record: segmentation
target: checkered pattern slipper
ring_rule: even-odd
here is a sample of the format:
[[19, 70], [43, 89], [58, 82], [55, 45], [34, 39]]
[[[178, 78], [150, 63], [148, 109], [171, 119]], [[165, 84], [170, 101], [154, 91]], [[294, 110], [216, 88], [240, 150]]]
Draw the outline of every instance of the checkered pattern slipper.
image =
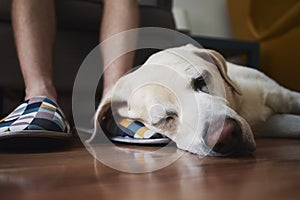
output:
[[121, 119], [121, 121], [117, 125], [113, 118], [111, 118], [105, 122], [106, 126], [102, 126], [107, 135], [112, 141], [119, 142], [134, 144], [166, 144], [170, 142], [171, 140], [165, 136], [152, 130], [148, 128], [142, 123], [138, 121], [134, 121], [127, 119]]
[[0, 138], [15, 137], [15, 136], [50, 137], [66, 137], [70, 136], [70, 127], [63, 113], [57, 104], [50, 99], [46, 97], [42, 96], [38, 96], [26, 100], [7, 116], [0, 120]]

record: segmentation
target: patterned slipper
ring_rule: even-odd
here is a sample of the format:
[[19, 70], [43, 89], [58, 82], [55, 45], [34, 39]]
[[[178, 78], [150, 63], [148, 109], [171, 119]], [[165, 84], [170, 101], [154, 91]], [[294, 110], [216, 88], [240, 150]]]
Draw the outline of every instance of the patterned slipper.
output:
[[138, 121], [135, 121], [127, 119], [121, 119], [121, 121], [117, 125], [113, 118], [109, 118], [105, 123], [105, 126], [102, 125], [103, 128], [107, 135], [109, 139], [115, 142], [119, 142], [133, 144], [166, 144], [170, 142], [171, 140], [165, 136], [152, 130], [148, 128], [142, 123]]
[[59, 107], [55, 102], [48, 98], [44, 96], [38, 96], [26, 100], [7, 116], [0, 121], [0, 139], [14, 137], [40, 137], [63, 138], [71, 136], [69, 123], [67, 121], [63, 113]]

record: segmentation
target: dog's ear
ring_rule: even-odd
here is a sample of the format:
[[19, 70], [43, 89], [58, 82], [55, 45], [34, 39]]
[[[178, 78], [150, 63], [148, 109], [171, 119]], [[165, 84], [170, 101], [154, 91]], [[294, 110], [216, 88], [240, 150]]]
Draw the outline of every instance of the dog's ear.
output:
[[[117, 82], [105, 95], [102, 99], [98, 107], [94, 117], [95, 121], [95, 126], [100, 123], [98, 122], [103, 120], [103, 118], [110, 108], [113, 111], [117, 111], [120, 115], [121, 114], [121, 110], [120, 108], [125, 106], [126, 108], [127, 106], [127, 100], [130, 95], [132, 91], [130, 81], [123, 76]], [[112, 106], [115, 108], [111, 108]]]
[[97, 121], [102, 120], [102, 119], [107, 111], [108, 111], [111, 105], [112, 97], [112, 90], [110, 90], [102, 99], [97, 109], [95, 114], [95, 118]]
[[242, 95], [242, 93], [240, 89], [230, 78], [227, 74], [227, 67], [226, 62], [223, 56], [217, 52], [213, 50], [208, 50], [208, 53], [216, 66], [217, 66], [218, 70], [219, 70], [222, 77], [225, 81], [237, 94]]
[[111, 106], [112, 94], [112, 90], [110, 90], [102, 99], [97, 109], [95, 114], [94, 115], [94, 130], [92, 136], [85, 142], [90, 143], [95, 138], [97, 133], [98, 133], [100, 126], [100, 120], [101, 122], [103, 118], [106, 113], [107, 113]]
[[104, 116], [110, 108], [111, 106], [112, 95], [112, 91], [110, 90], [102, 99], [94, 115], [94, 128], [92, 136], [88, 139], [85, 141], [88, 143], [92, 142], [99, 130], [100, 126], [100, 122], [103, 118]]

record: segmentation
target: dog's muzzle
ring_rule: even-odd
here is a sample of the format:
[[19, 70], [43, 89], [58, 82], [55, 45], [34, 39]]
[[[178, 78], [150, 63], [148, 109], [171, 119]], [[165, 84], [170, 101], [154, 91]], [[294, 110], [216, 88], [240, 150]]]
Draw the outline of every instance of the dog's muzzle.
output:
[[230, 156], [228, 155], [235, 156], [248, 155], [254, 152], [255, 149], [246, 141], [244, 141], [243, 137], [243, 133], [241, 127], [236, 120], [235, 120], [231, 118], [227, 118], [224, 123], [223, 127], [217, 138], [212, 135], [215, 133], [208, 134], [206, 138], [205, 139], [206, 144], [212, 149], [214, 155], [221, 156]]

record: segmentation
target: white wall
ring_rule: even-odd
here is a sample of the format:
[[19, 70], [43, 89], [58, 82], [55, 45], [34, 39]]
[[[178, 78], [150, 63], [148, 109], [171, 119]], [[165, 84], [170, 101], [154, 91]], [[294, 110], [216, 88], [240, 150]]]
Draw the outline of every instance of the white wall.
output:
[[188, 17], [191, 31], [192, 34], [197, 35], [206, 36], [219, 37], [228, 38], [232, 38], [232, 34], [228, 15], [227, 11], [226, 0], [174, 0], [173, 6], [176, 10], [181, 9], [185, 10]]

